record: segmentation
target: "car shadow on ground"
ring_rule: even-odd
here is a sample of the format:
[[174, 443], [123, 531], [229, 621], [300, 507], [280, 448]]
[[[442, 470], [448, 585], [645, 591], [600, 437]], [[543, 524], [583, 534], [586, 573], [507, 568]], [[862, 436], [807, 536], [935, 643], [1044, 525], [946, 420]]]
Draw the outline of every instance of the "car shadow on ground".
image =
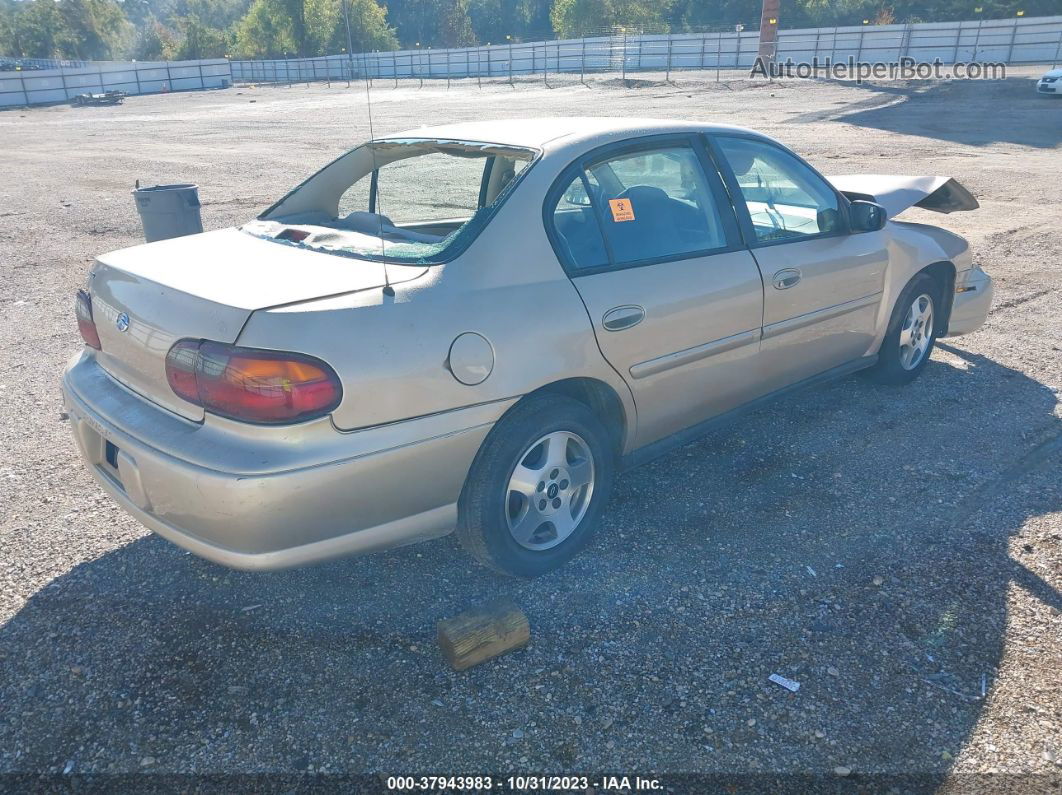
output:
[[[1002, 142], [1038, 148], [1055, 148], [1062, 140], [1062, 101], [1036, 94], [1036, 78], [1012, 77], [1000, 80], [920, 80], [903, 83], [851, 83], [870, 94], [865, 100], [839, 108], [796, 115], [786, 121], [790, 124], [833, 120], [868, 128], [973, 146], [989, 146]], [[985, 115], [984, 109], [994, 103], [1008, 107], [1007, 124], [1001, 124], [998, 118]], [[940, 114], [943, 101], [958, 111]]]
[[[856, 777], [884, 772], [943, 777], [981, 715], [1002, 658], [1009, 589], [1021, 589], [1062, 610], [1062, 595], [1022, 563], [1021, 529], [1029, 518], [1062, 508], [1059, 485], [1049, 466], [1061, 453], [1055, 393], [1015, 370], [947, 345], [915, 385], [892, 390], [853, 378], [790, 398], [709, 439], [688, 446], [620, 478], [599, 542], [563, 570], [531, 582], [502, 579], [470, 563], [453, 542], [446, 540], [304, 570], [263, 574], [228, 572], [149, 536], [79, 566], [41, 590], [0, 630], [1, 770], [12, 771], [190, 771], [674, 771], [826, 773], [850, 765]], [[512, 596], [527, 610], [533, 627], [530, 647], [457, 675], [446, 668], [434, 644], [434, 621], [498, 594]], [[795, 694], [766, 681], [774, 671], [802, 683]]]

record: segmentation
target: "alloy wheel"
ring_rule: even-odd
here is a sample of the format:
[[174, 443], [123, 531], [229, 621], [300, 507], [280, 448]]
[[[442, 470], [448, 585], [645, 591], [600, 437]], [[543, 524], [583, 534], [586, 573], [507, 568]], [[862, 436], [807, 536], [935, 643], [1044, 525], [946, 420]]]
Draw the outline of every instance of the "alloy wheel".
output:
[[509, 531], [515, 541], [524, 548], [535, 551], [549, 549], [561, 543], [573, 533], [587, 512], [594, 488], [595, 470], [592, 452], [586, 441], [577, 434], [566, 431], [555, 431], [538, 439], [520, 455], [509, 479], [505, 499], [505, 513]]
[[899, 334], [899, 361], [904, 370], [913, 370], [920, 364], [926, 355], [932, 339], [934, 306], [931, 295], [924, 293], [915, 298], [908, 311]]

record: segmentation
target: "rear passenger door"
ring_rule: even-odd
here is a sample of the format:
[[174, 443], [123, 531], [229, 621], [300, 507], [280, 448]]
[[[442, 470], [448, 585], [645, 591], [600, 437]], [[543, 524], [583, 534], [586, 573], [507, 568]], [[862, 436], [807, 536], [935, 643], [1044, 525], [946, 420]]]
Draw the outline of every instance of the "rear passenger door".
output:
[[597, 150], [571, 166], [556, 182], [546, 202], [547, 227], [556, 250], [588, 310], [602, 354], [629, 384], [638, 408], [638, 432], [633, 444], [641, 446], [725, 411], [761, 393], [755, 366], [762, 319], [763, 287], [755, 261], [742, 244], [737, 224], [720, 180], [698, 138], [685, 136], [654, 137]]

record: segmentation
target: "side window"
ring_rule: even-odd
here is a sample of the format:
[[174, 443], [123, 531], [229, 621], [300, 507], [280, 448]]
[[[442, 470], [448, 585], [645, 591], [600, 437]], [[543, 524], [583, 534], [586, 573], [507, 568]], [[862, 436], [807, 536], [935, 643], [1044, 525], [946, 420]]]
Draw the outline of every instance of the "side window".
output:
[[672, 146], [664, 148], [627, 153], [596, 163], [588, 169], [601, 187], [600, 196], [595, 197], [612, 257], [617, 265], [726, 248], [726, 238], [719, 212], [696, 154], [688, 146]]
[[834, 232], [841, 228], [841, 220], [836, 193], [816, 174], [794, 156], [771, 144], [739, 138], [718, 137], [718, 145], [734, 173], [750, 215], [757, 240], [763, 242], [791, 239]]
[[[553, 216], [553, 223], [557, 238], [570, 264], [578, 270], [608, 265], [608, 256], [602, 239], [599, 225], [582, 174], [578, 174], [560, 195]], [[588, 181], [593, 194], [600, 190], [592, 176]]]

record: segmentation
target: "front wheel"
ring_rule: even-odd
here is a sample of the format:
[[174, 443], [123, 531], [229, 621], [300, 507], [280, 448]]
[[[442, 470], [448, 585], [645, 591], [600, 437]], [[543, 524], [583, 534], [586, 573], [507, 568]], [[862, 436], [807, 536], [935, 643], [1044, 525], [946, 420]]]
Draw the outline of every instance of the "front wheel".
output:
[[541, 395], [526, 398], [495, 426], [475, 459], [459, 503], [457, 535], [463, 546], [480, 562], [509, 575], [531, 577], [551, 571], [569, 560], [590, 541], [609, 493], [614, 472], [614, 454], [607, 430], [585, 404], [563, 396]]
[[942, 296], [939, 282], [925, 273], [916, 276], [902, 292], [894, 308], [887, 331], [882, 343], [877, 364], [867, 372], [872, 379], [880, 383], [900, 385], [913, 381], [927, 364], [936, 340]]

